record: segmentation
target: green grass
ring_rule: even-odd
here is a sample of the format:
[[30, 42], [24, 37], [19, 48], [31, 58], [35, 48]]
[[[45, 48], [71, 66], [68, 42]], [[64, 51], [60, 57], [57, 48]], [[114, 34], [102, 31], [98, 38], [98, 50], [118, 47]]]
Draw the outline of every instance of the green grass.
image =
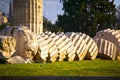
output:
[[85, 60], [83, 61], [66, 62], [62, 62], [48, 63], [45, 64], [43, 63], [25, 64], [0, 64], [0, 76], [120, 76], [120, 61], [103, 60], [92, 60], [94, 61], [88, 60]]

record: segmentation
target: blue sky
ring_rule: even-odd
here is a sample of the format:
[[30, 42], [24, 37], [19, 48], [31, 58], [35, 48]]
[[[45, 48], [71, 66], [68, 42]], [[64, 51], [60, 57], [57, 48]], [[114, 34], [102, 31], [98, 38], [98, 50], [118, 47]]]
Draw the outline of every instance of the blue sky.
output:
[[63, 8], [62, 3], [61, 4], [59, 0], [44, 0], [43, 2], [44, 6], [44, 10], [43, 13], [45, 17], [46, 17], [51, 21], [52, 21], [53, 24], [57, 19], [57, 15], [59, 14], [63, 14], [62, 6]]
[[[57, 19], [57, 15], [62, 14], [63, 14], [62, 8], [63, 7], [61, 2], [60, 4], [60, 0], [43, 0], [44, 9], [43, 13], [45, 17], [49, 19], [51, 21], [52, 21], [53, 24]], [[11, 0], [0, 0], [0, 10], [4, 11], [4, 12], [8, 13], [9, 7], [9, 1]], [[115, 2], [114, 3], [118, 6], [120, 4], [120, 0], [115, 0]]]
[[[57, 15], [59, 14], [63, 14], [62, 6], [63, 7], [61, 2], [60, 4], [60, 0], [44, 0], [43, 4], [44, 2], [44, 16], [46, 17], [51, 21], [52, 21], [53, 24], [57, 19]], [[120, 3], [120, 0], [115, 0], [114, 5], [115, 3], [117, 7]], [[52, 8], [51, 9], [51, 7], [52, 7]]]
[[115, 0], [115, 2], [114, 2], [117, 6], [120, 5], [120, 0]]

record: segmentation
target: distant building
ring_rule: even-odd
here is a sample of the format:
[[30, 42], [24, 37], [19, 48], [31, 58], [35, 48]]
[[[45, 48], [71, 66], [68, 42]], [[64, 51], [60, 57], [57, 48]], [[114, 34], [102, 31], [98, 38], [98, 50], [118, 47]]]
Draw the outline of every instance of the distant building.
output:
[[[21, 25], [28, 26], [33, 32], [38, 33], [42, 33], [43, 31], [43, 0], [13, 0], [13, 4], [12, 2], [13, 6], [13, 20], [14, 18], [13, 24], [16, 25]], [[11, 13], [10, 15], [12, 15]], [[11, 12], [12, 14], [12, 11]]]

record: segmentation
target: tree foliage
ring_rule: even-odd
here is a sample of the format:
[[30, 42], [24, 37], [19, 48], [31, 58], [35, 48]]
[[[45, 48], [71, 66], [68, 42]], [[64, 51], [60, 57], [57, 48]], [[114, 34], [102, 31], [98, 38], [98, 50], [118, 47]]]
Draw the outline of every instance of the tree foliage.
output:
[[110, 1], [112, 0], [59, 0], [63, 3], [63, 7], [64, 13], [63, 15], [58, 15], [58, 20], [56, 22], [57, 25], [63, 29], [64, 29], [65, 33], [67, 31], [83, 32], [92, 36], [96, 33], [96, 31], [103, 29], [110, 28], [115, 28], [116, 16], [116, 11], [114, 3], [113, 5], [114, 1], [114, 0]]
[[1, 31], [6, 28], [7, 24], [5, 23], [0, 26], [0, 31]]
[[57, 32], [62, 31], [56, 24], [52, 24], [46, 17], [43, 17], [43, 24], [44, 28], [43, 31], [45, 32], [46, 31]]
[[120, 29], [120, 4], [117, 8], [117, 24], [116, 22], [117, 26], [117, 29]]

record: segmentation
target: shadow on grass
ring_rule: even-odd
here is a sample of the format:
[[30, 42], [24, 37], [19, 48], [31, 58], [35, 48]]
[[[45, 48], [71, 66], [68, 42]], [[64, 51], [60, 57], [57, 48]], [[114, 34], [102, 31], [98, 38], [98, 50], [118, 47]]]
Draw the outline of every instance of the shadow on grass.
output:
[[112, 77], [108, 76], [110, 77], [100, 76], [28, 76], [30, 77], [26, 76], [18, 76], [14, 77], [0, 77], [0, 80], [120, 80], [120, 77]]

